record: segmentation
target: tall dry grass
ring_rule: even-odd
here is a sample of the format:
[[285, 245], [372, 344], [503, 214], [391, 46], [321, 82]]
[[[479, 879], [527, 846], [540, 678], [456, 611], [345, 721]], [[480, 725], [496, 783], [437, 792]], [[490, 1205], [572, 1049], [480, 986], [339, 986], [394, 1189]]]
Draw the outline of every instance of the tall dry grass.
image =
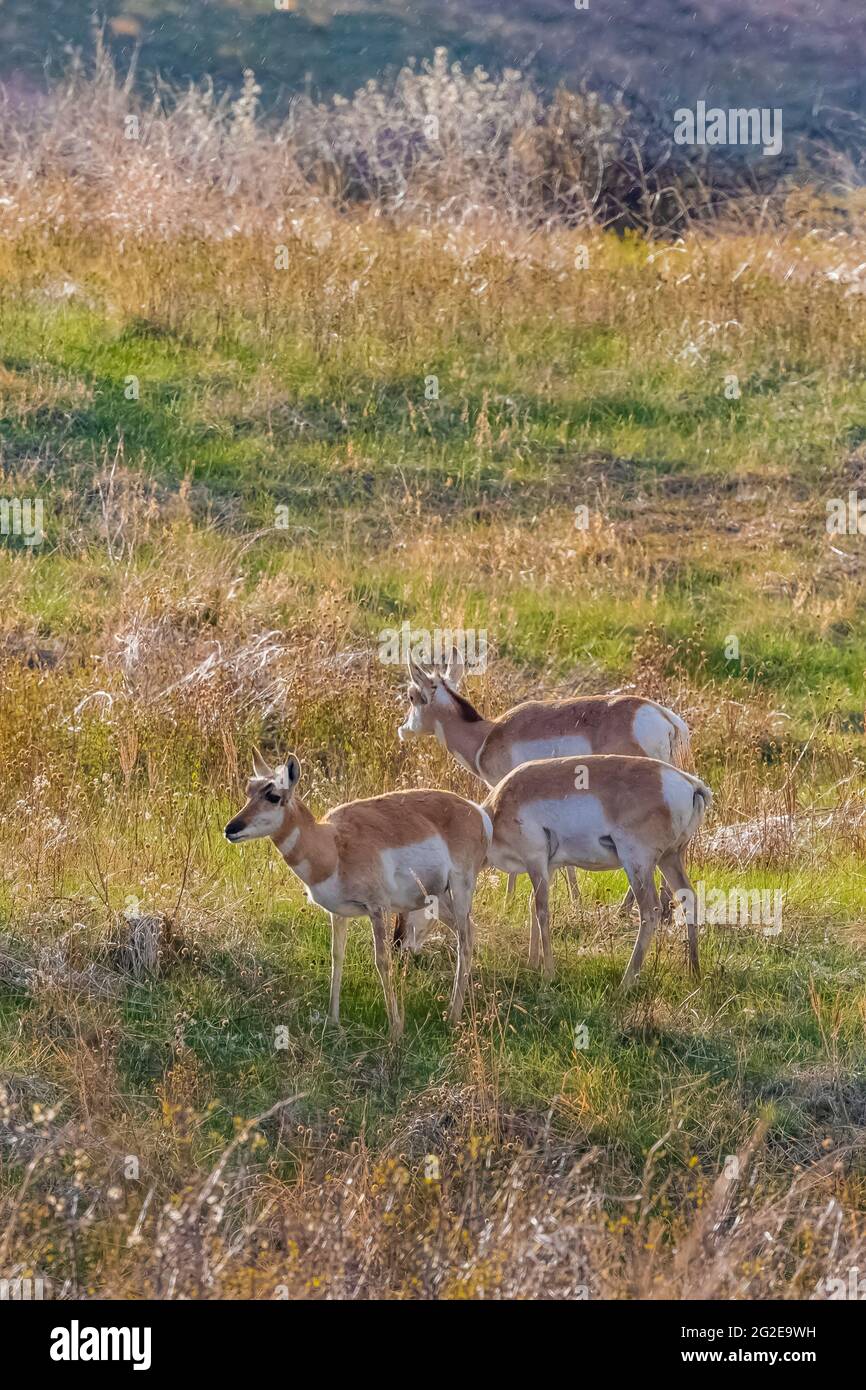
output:
[[[3, 229], [109, 226], [118, 237], [231, 237], [257, 230], [265, 219], [279, 229], [299, 208], [375, 205], [383, 215], [420, 223], [461, 221], [482, 211], [529, 223], [597, 224], [669, 236], [706, 217], [753, 225], [782, 210], [803, 179], [778, 171], [775, 160], [752, 166], [684, 151], [650, 117], [604, 101], [593, 92], [560, 90], [551, 100], [542, 99], [525, 75], [512, 70], [495, 79], [479, 68], [468, 74], [441, 49], [429, 62], [403, 69], [389, 87], [371, 81], [352, 98], [318, 104], [299, 94], [282, 122], [264, 121], [259, 112], [260, 88], [249, 70], [239, 96], [218, 95], [207, 82], [178, 92], [159, 84], [148, 101], [136, 87], [134, 67], [121, 78], [98, 38], [91, 62], [74, 61], [66, 81], [24, 105], [8, 95], [0, 112], [0, 176], [4, 185], [0, 224]], [[817, 180], [829, 196], [805, 195], [807, 213], [843, 218], [856, 167], [850, 156], [843, 167], [828, 164]]]
[[[429, 67], [325, 108], [300, 100], [279, 127], [260, 120], [254, 77], [234, 103], [201, 88], [142, 101], [97, 52], [95, 74], [76, 73], [38, 105], [2, 110], [3, 488], [52, 501], [46, 552], [4, 549], [0, 571], [0, 803], [1, 1273], [47, 1275], [57, 1294], [99, 1297], [818, 1297], [863, 1260], [863, 703], [852, 672], [862, 633], [863, 570], [852, 538], [828, 550], [822, 498], [862, 478], [858, 423], [864, 251], [855, 197], [834, 205], [805, 183], [769, 190], [670, 161], [652, 133], [642, 145], [629, 115], [581, 93], [543, 104], [522, 78], [462, 74], [439, 55]], [[560, 980], [548, 991], [525, 973], [524, 903], [505, 910], [492, 884], [481, 890], [478, 979], [465, 1029], [453, 1036], [440, 1026], [447, 949], [401, 974], [410, 1024], [404, 1049], [388, 1049], [364, 949], [350, 947], [343, 1038], [322, 1035], [325, 932], [272, 857], [242, 859], [220, 839], [256, 743], [276, 756], [295, 746], [315, 808], [400, 785], [479, 790], [435, 745], [399, 746], [403, 675], [378, 661], [377, 632], [403, 618], [489, 628], [494, 660], [470, 693], [491, 714], [529, 696], [633, 687], [680, 709], [693, 725], [696, 762], [716, 790], [716, 820], [696, 848], [696, 870], [721, 882], [784, 885], [786, 936], [706, 931], [701, 992], [682, 977], [677, 939], [664, 937], [636, 999], [620, 1002], [611, 987], [633, 929], [612, 916], [616, 884], [591, 886], [578, 909], [556, 904]], [[719, 403], [720, 381], [736, 366], [756, 414]], [[730, 669], [719, 652], [731, 622], [744, 637], [744, 661]], [[146, 389], [127, 409], [121, 383], [135, 369]], [[438, 406], [422, 397], [431, 368], [447, 387]], [[593, 1049], [578, 1052], [573, 1031], [589, 1019]], [[575, 503], [592, 504], [589, 530], [575, 529]], [[274, 272], [276, 246], [289, 248], [289, 271]]]

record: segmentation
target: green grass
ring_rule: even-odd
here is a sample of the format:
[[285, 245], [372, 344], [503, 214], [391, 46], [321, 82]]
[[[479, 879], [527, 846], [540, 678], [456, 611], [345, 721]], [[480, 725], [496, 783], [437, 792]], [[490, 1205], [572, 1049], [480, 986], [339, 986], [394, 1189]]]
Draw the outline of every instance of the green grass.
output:
[[[356, 297], [357, 227], [337, 222], [325, 266], [311, 258], [275, 285], [260, 280], [266, 246], [254, 238], [211, 249], [206, 293], [195, 291], [195, 252], [174, 246], [161, 273], [152, 247], [64, 246], [64, 273], [87, 290], [63, 308], [39, 298], [56, 269], [49, 247], [7, 249], [0, 315], [0, 441], [8, 495], [44, 498], [48, 539], [38, 551], [0, 544], [0, 725], [7, 792], [0, 822], [0, 927], [7, 946], [31, 964], [62, 950], [62, 972], [23, 984], [0, 970], [0, 1056], [23, 1106], [56, 1104], [56, 1124], [85, 1125], [84, 1147], [107, 1185], [116, 1184], [117, 1155], [139, 1155], [145, 1176], [123, 1188], [135, 1213], [149, 1184], [177, 1204], [202, 1181], [241, 1122], [296, 1094], [289, 1128], [265, 1128], [255, 1171], [289, 1204], [357, 1162], [417, 1164], [427, 1149], [453, 1165], [454, 1183], [485, 1182], [453, 1145], [498, 1144], [485, 1173], [523, 1146], [537, 1156], [551, 1137], [573, 1159], [601, 1149], [607, 1192], [634, 1192], [654, 1144], [671, 1249], [729, 1155], [741, 1154], [762, 1122], [761, 1192], [787, 1188], [799, 1166], [862, 1215], [866, 980], [862, 860], [864, 600], [859, 536], [828, 549], [824, 504], [858, 479], [866, 414], [863, 328], [811, 245], [785, 245], [806, 283], [782, 297], [771, 269], [731, 286], [743, 238], [686, 246], [694, 283], [665, 282], [634, 243], [599, 237], [580, 294], [569, 298], [555, 272], [561, 246], [536, 247], [540, 268], [489, 257], [490, 296], [455, 291], [445, 252], [370, 222], [363, 231], [381, 258]], [[693, 874], [711, 886], [784, 891], [783, 934], [708, 926], [701, 932], [702, 983], [685, 975], [681, 942], [663, 934], [633, 995], [617, 991], [635, 926], [613, 916], [622, 876], [585, 876], [579, 906], [557, 886], [554, 932], [558, 977], [545, 985], [527, 968], [526, 887], [508, 907], [493, 875], [478, 892], [479, 952], [467, 1022], [454, 1033], [442, 1022], [453, 964], [444, 942], [399, 967], [406, 1037], [390, 1044], [366, 925], [351, 930], [339, 1034], [326, 1030], [329, 930], [268, 846], [228, 847], [220, 829], [239, 804], [252, 746], [299, 753], [315, 808], [398, 786], [447, 785], [477, 797], [480, 789], [431, 742], [399, 745], [404, 675], [376, 660], [379, 631], [402, 623], [485, 628], [494, 658], [469, 693], [490, 713], [533, 695], [633, 685], [684, 710], [693, 728], [696, 763], [717, 794], [710, 830], [727, 822], [842, 805], [838, 826], [789, 856], [768, 844], [740, 865], [699, 845]], [[113, 954], [129, 896], [172, 924], [171, 946], [154, 978], [119, 975]], [[110, 1288], [115, 1227], [101, 1216], [93, 1246], [69, 1248], [33, 1216], [27, 1259], [55, 1258], [67, 1277]], [[677, 358], [694, 322], [739, 318], [739, 333], [693, 368]], [[11, 1201], [23, 1170], [14, 1160], [1, 1178]], [[723, 398], [726, 371], [738, 372], [742, 398]], [[276, 648], [260, 665], [254, 641], [268, 632]], [[440, 376], [440, 400], [424, 400], [424, 376]], [[575, 528], [576, 506], [591, 508], [590, 531]], [[142, 1291], [124, 1255], [117, 1278]], [[122, 393], [128, 375], [141, 383], [137, 402]]]

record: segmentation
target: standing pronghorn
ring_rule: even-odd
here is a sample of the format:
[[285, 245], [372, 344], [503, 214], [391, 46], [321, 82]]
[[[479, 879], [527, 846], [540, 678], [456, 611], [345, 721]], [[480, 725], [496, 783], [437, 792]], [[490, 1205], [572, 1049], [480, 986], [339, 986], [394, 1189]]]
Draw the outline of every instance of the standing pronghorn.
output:
[[391, 978], [388, 915], [425, 909], [429, 913], [434, 902], [441, 918], [457, 930], [457, 964], [449, 1011], [451, 1022], [459, 1020], [471, 966], [474, 931], [470, 911], [477, 876], [484, 863], [492, 832], [491, 818], [482, 808], [453, 793], [434, 790], [397, 792], [338, 806], [319, 821], [296, 794], [301, 765], [293, 754], [276, 770], [255, 753], [254, 776], [247, 785], [247, 804], [224, 828], [230, 842], [270, 837], [291, 869], [306, 886], [308, 899], [330, 913], [332, 932], [332, 967], [328, 1022], [338, 1024], [341, 981], [348, 919], [368, 915], [372, 925], [375, 956], [392, 1033], [397, 1036], [403, 1029]]
[[[401, 741], [413, 735], [434, 735], [462, 766], [493, 788], [510, 772], [527, 761], [573, 755], [616, 754], [650, 757], [685, 768], [690, 762], [689, 728], [679, 715], [649, 699], [627, 695], [596, 696], [550, 701], [531, 701], [519, 705], [495, 719], [487, 720], [458, 692], [464, 669], [462, 655], [454, 648], [445, 671], [426, 672], [409, 656], [409, 712], [398, 732]], [[508, 894], [513, 891], [515, 875], [509, 875]], [[633, 905], [630, 889], [622, 907]], [[573, 871], [569, 870], [570, 884], [574, 888]]]
[[683, 862], [683, 853], [700, 826], [711, 801], [711, 790], [696, 777], [659, 760], [613, 754], [540, 760], [522, 764], [503, 779], [483, 803], [493, 820], [493, 838], [487, 862], [508, 873], [527, 872], [532, 880], [534, 913], [530, 958], [537, 965], [540, 947], [546, 976], [553, 973], [548, 914], [549, 875], [557, 867], [571, 865], [590, 870], [624, 869], [640, 911], [640, 929], [622, 984], [628, 985], [638, 973], [660, 918], [661, 907], [655, 885], [655, 868], [659, 867], [674, 892], [691, 895], [684, 899], [688, 929], [688, 960], [693, 974], [699, 975], [694, 896]]

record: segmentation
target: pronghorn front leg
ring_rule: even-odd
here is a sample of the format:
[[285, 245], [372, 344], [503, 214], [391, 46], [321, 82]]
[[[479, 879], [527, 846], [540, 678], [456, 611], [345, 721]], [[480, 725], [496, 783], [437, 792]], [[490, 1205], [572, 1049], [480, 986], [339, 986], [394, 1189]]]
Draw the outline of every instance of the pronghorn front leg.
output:
[[392, 1037], [399, 1037], [402, 1032], [402, 1021], [395, 996], [391, 972], [391, 956], [389, 936], [389, 916], [383, 909], [372, 909], [370, 913], [376, 966], [382, 986], [386, 1009]]
[[517, 877], [517, 874], [509, 873], [507, 876], [505, 898], [506, 903], [514, 896]]
[[570, 902], [572, 906], [580, 902], [580, 894], [574, 866], [568, 865], [564, 870], [567, 883]]
[[[665, 922], [672, 920], [674, 903], [671, 889], [663, 874], [661, 888], [661, 920]], [[630, 886], [619, 906], [619, 912], [626, 917], [630, 916], [635, 906], [637, 901]]]
[[623, 916], [630, 917], [636, 904], [636, 898], [630, 885], [619, 905], [618, 912]]
[[331, 922], [332, 960], [328, 1024], [339, 1025], [340, 992], [348, 923], [347, 919], [332, 913], [330, 917]]
[[529, 911], [530, 933], [529, 956], [529, 965], [531, 969], [539, 969], [541, 962], [541, 948], [536, 900], [534, 892], [530, 896]]

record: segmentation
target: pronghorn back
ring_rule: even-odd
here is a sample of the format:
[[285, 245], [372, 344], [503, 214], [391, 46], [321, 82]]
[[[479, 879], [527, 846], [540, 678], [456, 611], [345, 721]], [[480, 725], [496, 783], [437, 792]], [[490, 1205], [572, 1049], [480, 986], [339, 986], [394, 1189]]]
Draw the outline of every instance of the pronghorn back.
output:
[[541, 824], [555, 809], [558, 821], [569, 815], [579, 820], [582, 815], [595, 822], [597, 811], [605, 824], [604, 837], [616, 839], [617, 834], [642, 841], [655, 850], [682, 849], [696, 833], [713, 797], [709, 788], [695, 776], [660, 760], [639, 756], [605, 754], [538, 760], [517, 767], [496, 786], [483, 804], [494, 820], [494, 843], [522, 833], [534, 818]]
[[516, 707], [495, 721], [479, 755], [479, 769], [489, 774], [488, 779], [498, 780], [506, 771], [528, 761], [551, 757], [614, 754], [649, 757], [682, 766], [689, 761], [689, 733], [685, 722], [671, 711], [653, 701], [632, 695], [600, 695], [557, 701], [528, 701]]
[[381, 846], [396, 850], [421, 842], [434, 835], [442, 837], [455, 863], [474, 863], [480, 854], [482, 863], [492, 832], [491, 820], [485, 809], [452, 792], [430, 789], [420, 789], [404, 792], [394, 792], [341, 805], [326, 813], [321, 822], [333, 828], [336, 833], [341, 865], [345, 874], [364, 870]]

